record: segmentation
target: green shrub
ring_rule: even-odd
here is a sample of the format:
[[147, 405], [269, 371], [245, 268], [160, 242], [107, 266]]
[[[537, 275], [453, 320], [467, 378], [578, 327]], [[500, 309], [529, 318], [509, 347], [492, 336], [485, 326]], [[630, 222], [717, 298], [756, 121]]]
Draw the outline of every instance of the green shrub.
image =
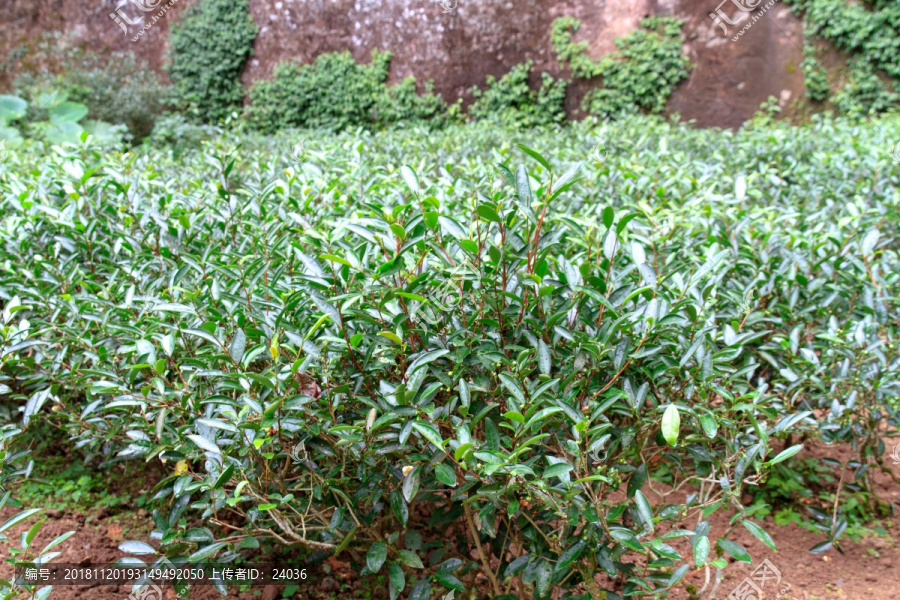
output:
[[488, 75], [485, 90], [472, 89], [475, 100], [468, 110], [469, 115], [476, 120], [495, 120], [507, 126], [520, 127], [531, 127], [563, 122], [566, 116], [564, 107], [567, 82], [563, 80], [556, 80], [546, 73], [541, 73], [541, 86], [537, 92], [532, 90], [528, 82], [533, 62], [529, 60], [514, 67], [498, 80]]
[[882, 80], [872, 67], [871, 63], [858, 59], [853, 59], [850, 64], [847, 83], [834, 94], [833, 101], [838, 110], [842, 114], [866, 116], [886, 111], [898, 105], [900, 97], [894, 90], [892, 85]]
[[132, 52], [118, 52], [102, 59], [95, 54], [77, 50], [62, 54], [63, 58], [58, 66], [61, 72], [56, 75], [45, 71], [23, 73], [15, 80], [14, 87], [21, 96], [34, 99], [43, 94], [57, 93], [86, 106], [91, 117], [108, 123], [125, 125], [134, 140], [139, 140], [149, 134], [156, 120], [163, 111], [163, 99], [167, 93], [158, 76], [144, 61], [138, 62]]
[[312, 64], [282, 63], [276, 67], [272, 81], [258, 81], [250, 90], [251, 103], [246, 112], [249, 123], [260, 131], [271, 132], [287, 127], [320, 128], [335, 131], [352, 127], [377, 127], [402, 122], [416, 122], [433, 119], [440, 119], [446, 108], [442, 99], [433, 93], [431, 83], [427, 84], [425, 94], [417, 95], [415, 78], [409, 77], [394, 87], [387, 86], [391, 53], [373, 51], [371, 62], [366, 65], [357, 63], [349, 52], [321, 54]]
[[582, 107], [591, 114], [608, 117], [642, 110], [652, 113], [661, 113], [678, 83], [687, 77], [691, 66], [689, 59], [682, 54], [683, 39], [681, 33], [682, 22], [669, 17], [651, 17], [642, 20], [640, 29], [631, 32], [624, 38], [615, 40], [618, 50], [595, 63], [586, 55], [587, 43], [574, 44], [570, 36], [580, 25], [580, 21], [570, 18], [558, 19], [554, 22], [552, 40], [559, 62], [568, 62], [574, 76], [582, 78], [602, 78], [602, 87], [586, 94]]
[[[35, 465], [29, 448], [21, 449], [16, 447], [23, 432], [36, 421], [36, 416], [48, 401], [59, 400], [49, 387], [32, 392], [26, 390], [27, 385], [9, 374], [18, 372], [18, 366], [30, 361], [31, 348], [42, 344], [33, 334], [27, 319], [21, 317], [24, 307], [17, 296], [10, 297], [3, 295], [0, 316], [0, 398], [4, 399], [0, 407], [0, 465], [0, 510], [7, 506], [22, 508], [22, 504], [16, 497], [16, 485], [31, 475]], [[60, 553], [49, 553], [76, 532], [71, 531], [58, 536], [39, 551], [32, 544], [47, 518], [40, 518], [19, 536], [19, 548], [13, 544], [7, 534], [8, 530], [26, 523], [42, 511], [40, 507], [23, 510], [5, 519], [0, 527], [0, 541], [10, 545], [3, 560], [21, 574], [26, 567], [32, 567], [39, 556], [45, 565]], [[17, 597], [48, 598], [51, 586], [40, 586], [19, 578], [0, 579], [0, 597], [6, 599]], [[20, 422], [15, 406], [8, 403], [12, 395], [28, 397]]]
[[[177, 160], [151, 147], [142, 155], [102, 153], [87, 145], [48, 152], [32, 142], [12, 150], [12, 164], [29, 163], [29, 169], [0, 169], [0, 299], [9, 307], [17, 297], [15, 343], [34, 341], [2, 366], [15, 404], [49, 390], [74, 447], [123, 460], [164, 460], [173, 470], [158, 484], [153, 517], [161, 548], [176, 564], [234, 557], [263, 540], [345, 553], [360, 573], [386, 575], [389, 597], [428, 598], [437, 589], [471, 589], [480, 571], [495, 597], [513, 585], [523, 599], [562, 593], [631, 597], [688, 587], [690, 571], [720, 577], [729, 556], [749, 563], [750, 553], [730, 539], [736, 526], [774, 545], [740, 499], [799, 451], [797, 435], [854, 445], [853, 469], [844, 483], [854, 496], [869, 490], [887, 438], [897, 434], [900, 382], [898, 286], [900, 274], [898, 171], [884, 150], [900, 133], [897, 119], [865, 124], [821, 118], [798, 130], [771, 123], [732, 132], [696, 130], [657, 119], [630, 117], [598, 128], [593, 122], [528, 131], [530, 150], [511, 143], [519, 134], [490, 122], [435, 131], [422, 127], [376, 134], [359, 131], [309, 140], [309, 162], [288, 169], [291, 139], [228, 134]], [[630, 140], [627, 149], [583, 166], [598, 138]], [[829, 505], [825, 544], [837, 543], [847, 521]], [[654, 480], [688, 491], [683, 503], [655, 492]], [[690, 538], [688, 550], [670, 545], [679, 537]]]
[[113, 53], [103, 67], [71, 71], [67, 78], [70, 83], [69, 98], [87, 106], [90, 117], [106, 122], [125, 125], [134, 140], [141, 140], [149, 134], [164, 108], [163, 100], [168, 93], [157, 75], [145, 61], [138, 62], [132, 52]]
[[554, 20], [551, 32], [551, 43], [557, 55], [557, 60], [561, 63], [568, 63], [574, 77], [588, 79], [599, 75], [599, 64], [587, 57], [588, 44], [585, 40], [577, 43], [572, 41], [572, 35], [580, 29], [581, 21], [572, 17], [561, 17]]
[[128, 133], [124, 125], [114, 126], [104, 122], [95, 120], [84, 120], [88, 113], [88, 108], [83, 104], [69, 101], [66, 92], [39, 92], [30, 102], [17, 96], [5, 95], [0, 96], [0, 140], [15, 145], [21, 144], [25, 136], [41, 139], [57, 144], [68, 143], [79, 144], [87, 133], [92, 135], [95, 141], [104, 144], [109, 148], [122, 145]]
[[776, 124], [777, 117], [782, 111], [778, 98], [774, 96], [769, 96], [765, 101], [761, 103], [758, 109], [747, 123], [745, 123], [745, 127], [750, 128], [769, 128]]
[[174, 113], [168, 113], [158, 119], [150, 135], [146, 140], [147, 147], [159, 149], [171, 149], [173, 157], [179, 157], [188, 152], [195, 151], [203, 147], [203, 143], [222, 135], [223, 129], [217, 126], [199, 124], [192, 122], [182, 114]]
[[[835, 94], [833, 101], [840, 112], [850, 114], [869, 114], [873, 112], [884, 112], [896, 107], [900, 98], [891, 90], [892, 85], [881, 81], [879, 73], [888, 74], [894, 87], [900, 80], [900, 63], [897, 59], [900, 54], [900, 4], [892, 0], [882, 0], [868, 3], [839, 0], [788, 0], [794, 9], [804, 17], [808, 31], [812, 34], [830, 42], [850, 55], [849, 72], [849, 82]], [[826, 85], [820, 79], [812, 83], [817, 97], [824, 97]]]
[[28, 111], [21, 119], [22, 124], [47, 121], [50, 107], [65, 101], [78, 103], [86, 107], [90, 120], [125, 126], [132, 139], [139, 140], [149, 134], [157, 117], [163, 112], [163, 99], [168, 92], [156, 73], [143, 61], [139, 62], [131, 52], [116, 52], [108, 55], [91, 52], [81, 47], [67, 44], [57, 36], [49, 36], [19, 58], [18, 74], [13, 83], [14, 93], [29, 102]]
[[379, 125], [403, 124], [407, 125], [423, 122], [431, 122], [436, 125], [443, 124], [449, 117], [447, 112], [448, 108], [442, 97], [434, 93], [432, 81], [426, 82], [424, 94], [417, 94], [415, 78], [410, 76], [403, 79], [399, 84], [389, 87], [377, 94], [374, 106], [372, 120]]
[[824, 67], [817, 59], [815, 45], [806, 38], [803, 48], [803, 59], [801, 65], [804, 78], [804, 84], [807, 97], [816, 102], [821, 102], [827, 100], [830, 94], [830, 84], [827, 72]]
[[187, 9], [181, 22], [173, 27], [169, 37], [170, 55], [169, 76], [174, 83], [173, 100], [179, 108], [185, 108], [194, 119], [215, 123], [234, 111], [239, 111], [245, 94], [240, 78], [245, 62], [251, 54], [258, 28], [250, 16], [248, 0], [202, 0]]
[[874, 69], [881, 70], [896, 79], [900, 79], [900, 63], [897, 59], [900, 54], [900, 6], [894, 1], [867, 3], [846, 2], [845, 0], [788, 0], [803, 15], [807, 26], [812, 34], [819, 36], [835, 44], [839, 49], [844, 50], [870, 63]]

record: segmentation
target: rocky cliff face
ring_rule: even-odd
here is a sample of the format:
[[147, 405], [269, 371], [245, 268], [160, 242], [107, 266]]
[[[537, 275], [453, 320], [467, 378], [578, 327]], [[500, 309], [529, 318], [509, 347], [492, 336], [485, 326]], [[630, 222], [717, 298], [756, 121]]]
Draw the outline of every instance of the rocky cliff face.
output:
[[[372, 48], [393, 52], [391, 77], [398, 80], [411, 74], [421, 81], [433, 79], [437, 90], [449, 101], [466, 96], [471, 85], [483, 85], [486, 75], [499, 76], [529, 57], [537, 69], [568, 76], [556, 61], [549, 41], [553, 19], [571, 15], [584, 21], [576, 39], [588, 40], [592, 57], [599, 57], [615, 49], [613, 40], [636, 28], [642, 17], [654, 14], [672, 15], [685, 21], [685, 52], [696, 65], [689, 79], [682, 84], [669, 103], [669, 109], [702, 126], [736, 127], [747, 118], [770, 96], [778, 97], [784, 105], [802, 94], [801, 55], [801, 23], [777, 0], [767, 9], [768, 0], [707, 0], [440, 0], [328, 0], [250, 0], [252, 14], [261, 29], [244, 75], [247, 84], [270, 75], [276, 63], [287, 60], [310, 61], [320, 53], [348, 49], [360, 60], [368, 60]], [[5, 0], [0, 7], [0, 51], [6, 84], [23, 64], [17, 57], [49, 32], [60, 32], [69, 43], [82, 45], [99, 52], [129, 49], [156, 68], [164, 67], [168, 30], [187, 6], [196, 0], [174, 0], [174, 4], [136, 41], [131, 40], [151, 19], [138, 23], [138, 16], [155, 14], [171, 0]], [[591, 83], [579, 82], [570, 87], [569, 108], [576, 114], [580, 99]], [[726, 18], [719, 26], [709, 15], [720, 8]], [[738, 10], [737, 3], [757, 7], [753, 13]], [[749, 23], [753, 26], [734, 42], [731, 38]], [[119, 24], [109, 15], [117, 13], [123, 19]], [[138, 5], [158, 10], [143, 13]]]

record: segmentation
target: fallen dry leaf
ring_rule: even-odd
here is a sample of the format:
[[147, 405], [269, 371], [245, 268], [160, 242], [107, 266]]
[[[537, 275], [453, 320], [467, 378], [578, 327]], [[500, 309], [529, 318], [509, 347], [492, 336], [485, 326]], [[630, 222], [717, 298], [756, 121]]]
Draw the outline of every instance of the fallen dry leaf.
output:
[[123, 526], [113, 524], [108, 526], [107, 534], [110, 540], [114, 542], [120, 542], [123, 538]]

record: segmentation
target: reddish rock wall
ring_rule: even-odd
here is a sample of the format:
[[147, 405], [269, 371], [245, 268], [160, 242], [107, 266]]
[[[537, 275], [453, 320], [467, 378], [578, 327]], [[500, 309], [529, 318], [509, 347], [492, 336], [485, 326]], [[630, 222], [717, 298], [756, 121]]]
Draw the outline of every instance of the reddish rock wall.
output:
[[[800, 22], [780, 3], [769, 9], [736, 43], [722, 34], [708, 14], [718, 8], [713, 0], [442, 0], [457, 7], [448, 12], [435, 0], [250, 0], [251, 11], [261, 30], [245, 74], [245, 83], [269, 77], [276, 63], [285, 60], [309, 61], [322, 52], [349, 49], [359, 60], [368, 60], [372, 49], [389, 50], [394, 54], [391, 77], [396, 80], [411, 74], [422, 80], [433, 79], [438, 92], [450, 101], [467, 94], [470, 86], [483, 84], [487, 75], [501, 76], [517, 63], [531, 57], [537, 69], [564, 74], [552, 53], [549, 34], [554, 18], [572, 15], [584, 21], [576, 39], [589, 40], [591, 56], [599, 57], [615, 49], [613, 40], [636, 27], [643, 16], [666, 13], [685, 20], [686, 51], [697, 67], [672, 98], [668, 107], [703, 126], [737, 127], [770, 96], [792, 99], [802, 94]], [[81, 44], [99, 52], [129, 49], [158, 69], [164, 67], [168, 29], [192, 0], [179, 0], [136, 43], [130, 40], [141, 26], [130, 26], [127, 36], [108, 15], [118, 8], [131, 20], [142, 14], [133, 3], [113, 0], [3, 0], [0, 10], [0, 58], [3, 68], [2, 83], [8, 85], [17, 69], [36, 66], [18, 57], [49, 32], [60, 32], [71, 44]], [[575, 111], [582, 95], [591, 84], [580, 82], [570, 87], [569, 108]], [[738, 12], [730, 2], [723, 8], [729, 16]], [[152, 6], [169, 0], [136, 0]], [[729, 27], [732, 36], [745, 22]]]

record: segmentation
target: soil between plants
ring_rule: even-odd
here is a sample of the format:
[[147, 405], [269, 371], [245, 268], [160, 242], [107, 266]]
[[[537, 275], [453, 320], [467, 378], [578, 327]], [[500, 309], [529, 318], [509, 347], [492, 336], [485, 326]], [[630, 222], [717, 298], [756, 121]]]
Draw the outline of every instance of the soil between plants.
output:
[[[890, 518], [877, 523], [888, 535], [871, 534], [854, 541], [846, 536], [839, 541], [844, 554], [833, 548], [819, 555], [810, 554], [807, 550], [825, 538], [793, 523], [779, 527], [769, 517], [760, 521], [776, 543], [777, 553], [765, 546], [741, 526], [729, 537], [747, 549], [753, 558], [753, 566], [730, 559], [716, 597], [721, 600], [726, 597], [766, 558], [781, 572], [781, 584], [767, 583], [762, 600], [886, 600], [896, 598], [900, 585], [900, 549], [894, 542], [900, 535], [900, 525]], [[117, 549], [123, 538], [148, 541], [152, 525], [146, 511], [134, 510], [110, 514], [106, 508], [96, 510], [46, 511], [47, 520], [33, 544], [38, 549], [63, 533], [73, 530], [77, 533], [55, 549], [62, 553], [53, 563], [95, 563], [108, 564], [126, 555]], [[387, 598], [385, 577], [361, 577], [345, 555], [346, 560], [328, 558], [325, 569], [330, 573], [314, 576], [308, 585], [286, 592], [281, 586], [260, 586], [245, 593], [231, 588], [227, 597], [245, 600], [274, 600], [284, 597], [309, 598], [317, 600], [352, 598]], [[126, 600], [131, 593], [131, 585], [67, 586], [56, 585], [50, 599]], [[832, 457], [847, 461], [851, 456], [848, 448], [825, 446], [817, 442], [801, 452], [798, 457]], [[900, 503], [900, 489], [887, 474], [878, 473], [875, 478], [879, 498], [894, 505]], [[720, 511], [710, 517], [712, 539], [727, 529], [730, 512]], [[188, 597], [192, 600], [210, 600], [223, 597], [212, 587], [193, 586]], [[656, 482], [642, 490], [653, 503], [671, 488]], [[695, 528], [697, 521], [696, 511], [690, 511], [686, 519], [667, 524], [667, 528]], [[685, 557], [691, 556], [689, 538], [680, 538], [669, 543]], [[31, 520], [6, 532], [13, 541], [35, 521]], [[0, 513], [0, 519], [5, 520], [22, 510], [7, 505]], [[687, 490], [680, 490], [666, 498], [665, 502], [682, 502]], [[699, 589], [705, 584], [702, 571], [687, 580]], [[681, 587], [669, 595], [674, 600], [688, 600], [688, 594]], [[490, 598], [487, 587], [479, 587], [472, 598]], [[162, 600], [176, 600], [174, 589], [167, 587]], [[0, 569], [0, 577], [11, 576], [11, 567], [4, 564]], [[595, 577], [605, 588], [611, 584], [605, 575], [600, 574]], [[6, 552], [10, 545], [0, 542], [0, 552]], [[150, 490], [130, 490], [135, 497]], [[255, 559], [257, 563], [267, 562], [264, 555]], [[469, 600], [470, 596], [459, 594], [457, 598]], [[781, 597], [778, 592], [790, 585]], [[435, 585], [435, 597], [441, 597]]]

